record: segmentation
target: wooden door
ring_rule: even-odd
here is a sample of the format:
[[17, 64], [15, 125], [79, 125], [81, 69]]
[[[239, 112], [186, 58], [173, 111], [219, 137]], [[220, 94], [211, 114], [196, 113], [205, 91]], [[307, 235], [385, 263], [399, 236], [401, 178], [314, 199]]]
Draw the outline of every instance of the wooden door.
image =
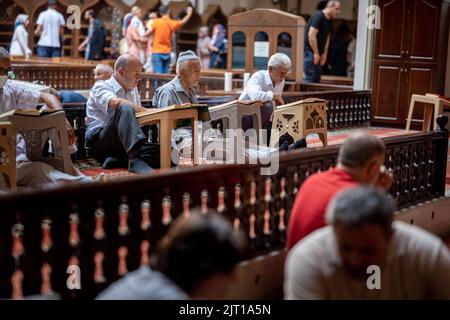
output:
[[404, 55], [407, 38], [406, 32], [407, 32], [406, 24], [407, 16], [407, 2], [412, 0], [379, 0], [378, 2], [381, 12], [381, 29], [376, 31], [376, 39], [374, 59], [379, 60], [402, 61], [406, 58]]
[[400, 124], [402, 120], [399, 116], [400, 114], [400, 107], [404, 99], [403, 92], [403, 86], [405, 71], [405, 65], [401, 64], [386, 62], [376, 62], [374, 64], [372, 87], [372, 105], [374, 109], [372, 112], [372, 118], [377, 122], [381, 123]]
[[[419, 94], [423, 95], [434, 92], [436, 74], [436, 67], [429, 64], [411, 64], [407, 67], [407, 71], [405, 75], [404, 87], [406, 92], [405, 101], [401, 104], [400, 115], [402, 122], [406, 123], [411, 96], [414, 94]], [[423, 115], [424, 105], [421, 103], [417, 103], [415, 107], [412, 119], [416, 123], [423, 121]]]
[[407, 23], [408, 27], [408, 40], [405, 47], [406, 59], [411, 62], [433, 63], [437, 63], [437, 54], [438, 37], [440, 21], [440, 11], [442, 0], [408, 0], [408, 19]]

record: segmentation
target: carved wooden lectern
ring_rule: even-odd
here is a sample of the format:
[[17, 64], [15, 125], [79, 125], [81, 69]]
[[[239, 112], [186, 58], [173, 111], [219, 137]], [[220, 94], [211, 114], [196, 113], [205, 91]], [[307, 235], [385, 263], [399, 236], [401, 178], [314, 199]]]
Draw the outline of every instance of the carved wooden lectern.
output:
[[169, 106], [164, 108], [150, 109], [147, 111], [136, 113], [136, 118], [140, 126], [157, 123], [159, 123], [160, 160], [161, 165], [161, 169], [171, 167], [171, 160], [172, 130], [176, 128], [178, 120], [191, 120], [192, 128], [192, 147], [194, 159], [194, 164], [198, 164], [199, 155], [198, 154], [199, 148], [198, 129], [195, 124], [199, 119], [204, 120], [208, 120], [209, 118], [207, 111], [207, 105], [195, 104], [190, 104], [186, 104]]
[[278, 142], [280, 137], [286, 134], [292, 137], [296, 141], [301, 138], [305, 138], [308, 134], [318, 134], [323, 146], [327, 146], [327, 126], [326, 101], [321, 99], [311, 98], [284, 105], [278, 106], [274, 112], [272, 126], [272, 130], [276, 130], [277, 134], [271, 134], [270, 146], [275, 147]]
[[[257, 132], [260, 143], [262, 143], [262, 136], [260, 130], [262, 125], [261, 118], [261, 113], [262, 101], [241, 101], [236, 100], [220, 105], [208, 108], [212, 122], [213, 121], [224, 119], [227, 121], [223, 125], [223, 131], [224, 137], [226, 134], [226, 129], [242, 129], [242, 120], [245, 115], [252, 116], [253, 120], [253, 127]], [[207, 125], [205, 123], [205, 128]]]

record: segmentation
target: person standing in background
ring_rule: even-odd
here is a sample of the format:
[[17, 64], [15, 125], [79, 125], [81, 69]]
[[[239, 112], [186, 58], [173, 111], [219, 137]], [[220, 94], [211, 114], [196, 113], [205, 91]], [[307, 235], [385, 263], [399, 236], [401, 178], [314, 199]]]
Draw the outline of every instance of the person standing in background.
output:
[[316, 83], [320, 82], [323, 67], [327, 60], [330, 41], [331, 24], [331, 20], [341, 13], [341, 2], [338, 0], [330, 0], [322, 11], [317, 11], [309, 20], [305, 32], [304, 55], [304, 75], [305, 73], [304, 82], [307, 83]]
[[152, 25], [152, 30], [154, 33], [152, 60], [153, 68], [155, 73], [169, 73], [170, 60], [170, 56], [172, 49], [172, 37], [175, 32], [188, 22], [193, 13], [193, 8], [188, 6], [186, 10], [187, 14], [183, 19], [179, 21], [171, 19], [168, 5], [162, 5], [159, 9], [159, 13], [162, 18], [155, 19]]
[[84, 41], [80, 45], [78, 48], [79, 51], [85, 51], [85, 60], [100, 60], [103, 58], [103, 54], [105, 42], [105, 32], [102, 21], [98, 19], [95, 19], [95, 14], [94, 10], [90, 9], [85, 12], [84, 18], [89, 21], [88, 34]]
[[197, 55], [200, 59], [201, 61], [202, 69], [206, 69], [209, 68], [210, 59], [210, 55], [209, 46], [211, 42], [211, 38], [209, 36], [209, 28], [206, 26], [204, 26], [199, 29], [197, 44]]
[[226, 35], [226, 31], [224, 26], [220, 24], [216, 24], [214, 27], [211, 42], [209, 47], [210, 53], [211, 51], [210, 57], [210, 61], [209, 68], [226, 68], [227, 42]]
[[64, 33], [64, 27], [65, 23], [63, 15], [56, 10], [56, 0], [48, 0], [48, 9], [45, 11], [40, 13], [37, 20], [37, 26], [35, 32], [36, 35], [40, 35], [40, 39], [38, 42], [37, 51], [37, 55], [41, 57], [61, 57], [61, 39]]
[[145, 72], [153, 72], [152, 58], [153, 46], [154, 35], [152, 30], [152, 26], [154, 21], [158, 17], [156, 13], [152, 11], [149, 15], [149, 18], [146, 25], [147, 29], [145, 35], [147, 37], [146, 56], [146, 61], [144, 67]]
[[15, 56], [24, 56], [28, 58], [32, 55], [32, 51], [28, 46], [28, 33], [26, 29], [29, 23], [28, 15], [24, 14], [20, 14], [16, 17], [15, 24], [15, 28], [10, 47], [10, 55]]

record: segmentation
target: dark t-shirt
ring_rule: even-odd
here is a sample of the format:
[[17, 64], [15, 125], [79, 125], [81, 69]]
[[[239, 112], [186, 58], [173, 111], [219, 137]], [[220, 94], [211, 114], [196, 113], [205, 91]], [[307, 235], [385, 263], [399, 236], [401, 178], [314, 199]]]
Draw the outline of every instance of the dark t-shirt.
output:
[[318, 49], [321, 56], [324, 52], [327, 38], [330, 33], [331, 29], [331, 20], [328, 20], [322, 11], [317, 11], [309, 20], [306, 28], [305, 29], [305, 42], [304, 46], [306, 51], [307, 50], [312, 52], [313, 51], [309, 43], [309, 30], [311, 26], [319, 30], [317, 35]]

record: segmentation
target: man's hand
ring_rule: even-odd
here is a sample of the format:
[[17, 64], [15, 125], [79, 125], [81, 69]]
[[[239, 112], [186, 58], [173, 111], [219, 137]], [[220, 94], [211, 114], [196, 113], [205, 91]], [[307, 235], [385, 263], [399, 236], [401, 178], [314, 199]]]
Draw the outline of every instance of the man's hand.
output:
[[375, 185], [387, 191], [389, 190], [392, 185], [393, 181], [393, 174], [387, 170], [388, 169], [384, 166], [383, 165], [380, 169], [380, 174], [378, 180]]
[[283, 99], [281, 95], [274, 95], [274, 101], [276, 102], [277, 106], [279, 105], [283, 105], [285, 104]]
[[76, 138], [74, 131], [74, 130], [68, 120], [66, 118], [66, 126], [68, 133], [69, 146], [75, 144]]
[[135, 112], [141, 112], [148, 111], [149, 109], [142, 107], [138, 105], [133, 105]]
[[193, 8], [189, 6], [188, 8], [187, 6], [186, 13], [187, 11], [187, 15], [191, 15], [193, 12]]
[[80, 44], [78, 48], [78, 51], [83, 51], [84, 49], [84, 45], [82, 44]]
[[319, 63], [321, 59], [321, 57], [319, 53], [314, 53], [314, 65], [320, 64]]
[[321, 57], [320, 55], [320, 65], [323, 66], [324, 66], [327, 60], [327, 55], [325, 52], [324, 55], [323, 53]]

